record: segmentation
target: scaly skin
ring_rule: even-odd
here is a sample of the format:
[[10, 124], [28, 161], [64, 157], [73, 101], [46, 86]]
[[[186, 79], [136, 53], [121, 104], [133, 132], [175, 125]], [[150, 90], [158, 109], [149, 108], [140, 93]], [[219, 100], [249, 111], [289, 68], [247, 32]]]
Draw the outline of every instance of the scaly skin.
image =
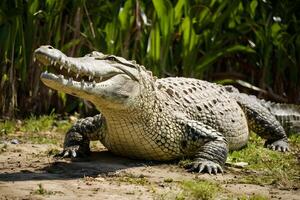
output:
[[35, 57], [39, 63], [55, 68], [66, 76], [46, 72], [42, 73], [41, 80], [50, 88], [83, 98], [92, 102], [102, 114], [79, 120], [68, 132], [65, 139], [64, 150], [61, 155], [65, 157], [74, 157], [87, 155], [89, 151], [89, 142], [93, 140], [100, 140], [106, 148], [116, 154], [133, 158], [153, 160], [170, 160], [188, 156], [196, 158], [190, 167], [190, 171], [214, 173], [221, 172], [229, 150], [236, 150], [246, 145], [249, 135], [248, 127], [255, 130], [258, 134], [267, 140], [267, 144], [271, 149], [283, 151], [288, 150], [287, 138], [285, 132], [275, 117], [269, 118], [270, 112], [260, 104], [258, 100], [253, 101], [252, 97], [240, 93], [234, 88], [226, 87], [200, 80], [189, 78], [169, 78], [157, 79], [148, 71], [144, 67], [120, 57], [94, 52], [84, 57], [78, 58], [71, 58], [50, 46], [43, 46], [35, 51]]

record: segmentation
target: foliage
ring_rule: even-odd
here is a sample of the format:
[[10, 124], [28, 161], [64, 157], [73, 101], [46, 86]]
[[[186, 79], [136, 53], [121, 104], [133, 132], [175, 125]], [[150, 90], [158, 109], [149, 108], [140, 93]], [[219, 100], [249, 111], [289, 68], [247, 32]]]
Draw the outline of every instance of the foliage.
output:
[[178, 195], [176, 199], [195, 199], [206, 200], [215, 199], [219, 192], [223, 191], [222, 190], [221, 186], [217, 184], [210, 181], [204, 180], [198, 180], [196, 181], [183, 181], [181, 184], [183, 191], [182, 193]]
[[253, 195], [249, 197], [248, 197], [245, 195], [241, 197], [236, 198], [239, 200], [266, 200], [270, 199], [262, 195], [256, 194]]
[[43, 44], [50, 44], [71, 56], [81, 56], [93, 50], [98, 50], [106, 53], [119, 55], [129, 59], [135, 59], [159, 76], [186, 76], [218, 81], [228, 79], [234, 83], [240, 79], [259, 87], [267, 97], [284, 101], [296, 102], [300, 100], [299, 93], [300, 82], [299, 78], [300, 40], [299, 12], [300, 6], [299, 1], [267, 1], [253, 0], [249, 1], [227, 0], [223, 1], [219, 0], [210, 1], [204, 0], [189, 1], [185, 0], [172, 1], [168, 0], [163, 1], [119, 0], [114, 1], [96, 0], [81, 0], [77, 1], [65, 0], [3, 0], [0, 4], [0, 77], [0, 116], [12, 117], [18, 115], [24, 116], [26, 112], [36, 114], [49, 113], [53, 111], [60, 113], [77, 111], [81, 112], [88, 112], [89, 108], [87, 104], [67, 95], [51, 91], [41, 84], [39, 78], [42, 69], [34, 65], [32, 61], [32, 52], [39, 46]]
[[44, 186], [40, 183], [39, 185], [38, 183], [38, 189], [35, 189], [37, 190], [31, 192], [31, 194], [40, 195], [53, 195], [57, 192], [49, 191], [43, 187]]
[[43, 143], [47, 143], [58, 144], [63, 140], [63, 136], [71, 126], [70, 121], [59, 119], [56, 115], [52, 114], [48, 116], [42, 116], [38, 117], [32, 116], [29, 118], [22, 120], [13, 121], [7, 120], [0, 122], [0, 135], [1, 139], [7, 140], [16, 139], [16, 138], [21, 142], [25, 141], [29, 141], [32, 143], [36, 143], [40, 144]]
[[300, 188], [299, 179], [299, 175], [300, 170], [297, 152], [299, 152], [300, 148], [299, 142], [300, 136], [298, 135], [292, 135], [289, 139], [290, 144], [291, 152], [281, 153], [283, 152], [273, 151], [263, 147], [263, 140], [256, 135], [252, 134], [248, 143], [247, 147], [241, 150], [231, 152], [228, 158], [228, 161], [233, 162], [245, 162], [250, 164], [244, 168], [247, 170], [253, 170], [257, 173], [251, 173], [246, 176], [238, 182], [261, 184], [262, 185], [271, 184], [276, 186], [280, 188], [287, 188], [291, 189], [296, 188]]

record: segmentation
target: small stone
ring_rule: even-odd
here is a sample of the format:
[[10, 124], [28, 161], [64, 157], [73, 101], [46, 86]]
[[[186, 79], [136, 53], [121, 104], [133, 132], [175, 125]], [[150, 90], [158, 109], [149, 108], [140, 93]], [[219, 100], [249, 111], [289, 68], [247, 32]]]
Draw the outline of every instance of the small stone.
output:
[[95, 180], [100, 181], [105, 181], [105, 178], [101, 177], [96, 177]]
[[11, 139], [11, 144], [19, 144], [19, 141], [17, 139], [13, 139], [12, 141]]
[[249, 165], [247, 162], [237, 162], [235, 163], [231, 162], [227, 162], [229, 163], [225, 163], [231, 166], [239, 168], [243, 168]]
[[78, 119], [78, 117], [74, 116], [70, 116], [69, 118], [70, 122], [75, 123]]

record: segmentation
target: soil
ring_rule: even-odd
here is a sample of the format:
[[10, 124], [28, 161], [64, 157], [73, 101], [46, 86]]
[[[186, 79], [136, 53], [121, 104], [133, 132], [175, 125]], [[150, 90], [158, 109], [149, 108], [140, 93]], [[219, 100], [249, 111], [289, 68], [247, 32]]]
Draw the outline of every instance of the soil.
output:
[[88, 158], [79, 160], [57, 159], [52, 156], [62, 147], [51, 144], [31, 144], [27, 143], [17, 144], [10, 144], [2, 144], [0, 155], [0, 199], [110, 199], [175, 199], [182, 191], [179, 183], [184, 180], [193, 180], [202, 179], [215, 181], [223, 187], [225, 192], [218, 196], [218, 199], [229, 198], [235, 199], [239, 196], [243, 195], [248, 197], [256, 194], [265, 196], [271, 199], [300, 199], [300, 190], [287, 190], [279, 189], [271, 185], [267, 186], [251, 184], [243, 184], [237, 183], [240, 178], [245, 175], [239, 168], [225, 167], [226, 173], [222, 175], [193, 174], [187, 172], [176, 163], [162, 163], [139, 161], [116, 156], [108, 152], [104, 147], [100, 146], [93, 147], [93, 151]]

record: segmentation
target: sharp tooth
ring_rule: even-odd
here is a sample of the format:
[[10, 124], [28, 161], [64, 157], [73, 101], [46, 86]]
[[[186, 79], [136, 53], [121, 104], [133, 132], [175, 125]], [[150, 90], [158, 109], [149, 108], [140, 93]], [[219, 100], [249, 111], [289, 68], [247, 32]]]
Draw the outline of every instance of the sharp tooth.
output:
[[36, 61], [36, 57], [34, 55], [33, 60], [35, 63]]
[[68, 71], [69, 74], [70, 72], [70, 68], [69, 67], [67, 71]]
[[92, 78], [92, 77], [90, 74], [89, 77], [88, 76], [89, 82]]
[[76, 78], [80, 77], [79, 76], [78, 72], [76, 75]]
[[103, 77], [101, 75], [99, 78], [101, 82], [103, 78]]
[[51, 62], [50, 62], [52, 66], [54, 63], [54, 61], [52, 59]]
[[63, 65], [61, 65], [60, 68], [61, 71], [63, 69]]

